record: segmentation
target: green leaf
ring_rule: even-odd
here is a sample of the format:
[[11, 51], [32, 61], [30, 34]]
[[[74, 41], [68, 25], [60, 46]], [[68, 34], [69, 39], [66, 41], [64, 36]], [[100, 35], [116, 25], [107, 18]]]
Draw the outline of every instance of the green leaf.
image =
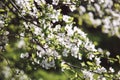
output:
[[90, 16], [88, 14], [84, 14], [82, 17], [85, 22], [89, 25], [92, 25], [92, 23], [90, 19]]
[[84, 68], [85, 64], [83, 61], [81, 64]]
[[0, 9], [0, 13], [5, 12], [5, 10], [4, 9]]
[[61, 63], [62, 70], [63, 69], [70, 69], [70, 68], [67, 64], [63, 63]]
[[87, 61], [87, 64], [91, 66], [93, 66], [93, 63], [89, 61]]
[[45, 44], [46, 42], [47, 41], [43, 40], [42, 39], [41, 44]]
[[95, 80], [97, 80], [99, 76], [98, 74], [94, 74], [94, 76], [93, 76]]
[[82, 25], [83, 20], [81, 19], [83, 18], [79, 17], [78, 22], [79, 25]]

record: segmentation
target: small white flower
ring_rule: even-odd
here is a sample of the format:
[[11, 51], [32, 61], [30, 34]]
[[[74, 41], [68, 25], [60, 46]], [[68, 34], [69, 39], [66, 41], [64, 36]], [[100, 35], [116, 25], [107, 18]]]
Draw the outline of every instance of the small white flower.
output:
[[10, 67], [6, 66], [4, 66], [2, 72], [3, 76], [4, 74], [5, 79], [7, 79], [11, 77], [11, 74], [12, 76], [10, 69], [11, 71]]
[[78, 53], [78, 59], [81, 60], [82, 60], [82, 56], [81, 53]]
[[106, 80], [106, 78], [104, 77], [100, 80]]
[[64, 20], [67, 24], [68, 23], [72, 22], [73, 18], [67, 15], [63, 15], [63, 22]]
[[[102, 21], [99, 19], [94, 19], [94, 16], [92, 12], [90, 12], [88, 13], [91, 23], [97, 26], [101, 25]], [[99, 9], [99, 11], [100, 11], [100, 10]]]
[[18, 48], [21, 48], [25, 46], [25, 41], [23, 39], [19, 41], [18, 44]]
[[55, 67], [55, 61], [53, 60], [52, 59], [49, 63], [48, 59], [43, 59], [45, 60], [42, 60], [41, 64], [43, 68], [48, 69], [52, 67]]
[[4, 21], [0, 20], [0, 28], [4, 26]]
[[7, 31], [6, 30], [4, 34], [7, 35], [10, 33]]
[[98, 48], [98, 52], [103, 53], [103, 50], [100, 48]]
[[61, 25], [58, 24], [58, 26], [57, 24], [53, 30], [56, 31], [60, 30], [61, 29]]
[[102, 76], [98, 76], [98, 80], [106, 80], [106, 78], [101, 75]]
[[0, 20], [0, 24], [4, 24], [4, 21]]
[[99, 19], [95, 19], [93, 24], [95, 24], [97, 26], [101, 25], [102, 21]]
[[98, 67], [96, 71], [96, 72], [100, 73], [107, 72], [106, 68], [102, 67], [100, 68]]
[[94, 0], [91, 0], [91, 2], [94, 2]]
[[34, 34], [38, 35], [41, 34], [41, 28], [37, 27], [33, 27], [35, 28]]
[[20, 58], [28, 58], [29, 57], [29, 53], [21, 53]]
[[48, 16], [52, 19], [53, 24], [54, 23], [57, 22], [59, 19], [60, 14], [61, 10], [53, 10], [53, 13]]
[[95, 7], [98, 12], [100, 11], [100, 5], [96, 4], [94, 4]]
[[117, 27], [118, 26], [120, 25], [120, 20], [113, 20], [112, 22], [113, 26]]
[[71, 47], [71, 55], [75, 57], [76, 58], [78, 58], [78, 53], [79, 55], [78, 51], [79, 53], [79, 48], [77, 46], [73, 45]]
[[84, 78], [88, 80], [93, 80], [93, 76], [94, 74], [93, 73], [86, 70], [82, 71], [84, 75]]
[[81, 6], [79, 6], [79, 10], [80, 8], [79, 13], [82, 14], [85, 12], [86, 12], [86, 11], [85, 7]]
[[107, 51], [106, 54], [108, 56], [110, 56], [110, 52]]
[[77, 41], [77, 46], [79, 47], [82, 43], [82, 41], [80, 40]]
[[88, 56], [88, 57], [91, 61], [95, 56], [93, 53], [89, 53]]
[[120, 69], [118, 72], [118, 75], [120, 75]]
[[69, 7], [72, 12], [76, 10], [76, 6], [74, 5], [70, 5]]
[[34, 61], [35, 63], [39, 64], [41, 62], [35, 58]]
[[36, 46], [38, 47], [36, 47], [38, 51], [37, 52], [37, 56], [39, 57], [43, 57], [41, 56], [45, 55], [45, 52], [43, 48], [38, 45]]
[[105, 0], [100, 0], [99, 2], [100, 4], [105, 2], [103, 1]]
[[52, 3], [54, 5], [58, 5], [59, 1], [60, 0], [53, 0]]
[[29, 57], [29, 53], [25, 53], [25, 57], [28, 58]]
[[26, 56], [22, 53], [21, 52], [20, 58], [24, 58]]
[[63, 4], [71, 4], [71, 1], [70, 3], [71, 0], [64, 0]]
[[102, 72], [106, 72], [107, 71], [103, 66], [101, 69]]
[[69, 50], [65, 49], [64, 49], [62, 53], [63, 56], [67, 57], [69, 52]]
[[23, 22], [23, 24], [27, 30], [28, 27], [28, 24], [25, 22]]
[[72, 28], [72, 24], [69, 25], [68, 23], [65, 27], [66, 32], [67, 30], [67, 35], [70, 36], [72, 36], [74, 33], [75, 32]]
[[100, 65], [101, 61], [100, 62], [100, 58], [95, 57], [95, 61], [97, 66]]
[[95, 49], [95, 45], [93, 44], [91, 44], [93, 43], [88, 40], [90, 39], [86, 39], [86, 41], [84, 46], [87, 50], [94, 51], [98, 51]]
[[111, 0], [104, 0], [104, 7], [107, 7], [111, 8], [113, 4], [113, 1]]
[[53, 50], [53, 55], [55, 58], [55, 59], [59, 57], [59, 55], [57, 51], [55, 50]]
[[109, 69], [111, 73], [112, 71], [112, 73], [116, 71], [111, 67]]
[[23, 37], [24, 35], [24, 33], [20, 33], [20, 36]]

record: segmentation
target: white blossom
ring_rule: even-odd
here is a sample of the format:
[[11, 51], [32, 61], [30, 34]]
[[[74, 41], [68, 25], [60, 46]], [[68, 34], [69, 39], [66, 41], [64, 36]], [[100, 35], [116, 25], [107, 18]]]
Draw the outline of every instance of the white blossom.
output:
[[89, 12], [88, 14], [91, 22], [93, 23], [91, 24], [95, 24], [93, 25], [97, 26], [101, 25], [102, 21], [99, 19], [94, 19], [94, 17], [93, 13]]
[[104, 3], [105, 0], [100, 0], [99, 2], [100, 4]]
[[19, 45], [16, 47], [20, 48], [23, 48], [25, 46], [25, 42], [22, 38], [18, 43], [17, 45]]
[[20, 58], [28, 58], [29, 57], [29, 53], [21, 53]]
[[54, 23], [58, 21], [59, 19], [60, 14], [61, 10], [53, 10], [53, 13], [48, 15], [52, 18], [52, 22]]
[[95, 56], [93, 53], [89, 53], [88, 56], [88, 57], [91, 61]]
[[63, 21], [67, 22], [65, 23], [70, 23], [72, 21], [72, 17], [71, 17], [67, 15], [63, 15]]
[[104, 7], [107, 7], [111, 8], [113, 4], [113, 1], [111, 0], [104, 0]]
[[101, 62], [99, 57], [97, 57], [99, 58], [95, 57], [95, 61], [97, 66], [99, 66]]
[[10, 77], [11, 75], [11, 69], [9, 67], [5, 66], [2, 71], [3, 74], [6, 79]]
[[111, 73], [112, 71], [112, 73], [116, 71], [111, 67], [109, 69]]
[[107, 72], [106, 68], [103, 67], [99, 68], [99, 66], [95, 72], [100, 73], [102, 73]]
[[120, 69], [118, 72], [118, 75], [120, 75]]
[[71, 4], [71, 1], [70, 3], [71, 0], [64, 0], [63, 3], [64, 4]]
[[72, 30], [72, 24], [69, 25], [68, 23], [65, 27], [66, 32], [67, 30], [67, 35], [70, 36], [72, 36], [74, 34], [74, 30]]
[[91, 72], [86, 70], [84, 70], [82, 71], [85, 79], [93, 80], [93, 75], [95, 75]]
[[53, 60], [49, 62], [48, 59], [43, 59], [45, 60], [42, 60], [41, 64], [43, 68], [48, 69], [51, 67], [55, 67], [55, 61]]
[[34, 26], [35, 29], [34, 34], [39, 35], [41, 35], [41, 30], [42, 32], [41, 28], [37, 27]]
[[98, 51], [95, 49], [95, 45], [91, 43], [93, 42], [90, 42], [87, 38], [86, 41], [84, 45], [84, 46], [87, 50], [94, 51]]
[[0, 28], [3, 27], [4, 21], [0, 20]]
[[108, 51], [107, 50], [106, 55], [109, 57], [110, 56], [110, 52]]
[[23, 58], [25, 57], [23, 53], [21, 53], [20, 57]]
[[74, 5], [70, 5], [69, 7], [72, 12], [76, 10], [76, 6]]
[[101, 10], [100, 5], [96, 4], [94, 4], [95, 7], [98, 12]]
[[80, 8], [79, 13], [82, 14], [86, 12], [86, 11], [85, 7], [81, 6], [79, 6], [79, 10]]
[[78, 53], [79, 49], [77, 46], [73, 45], [71, 47], [71, 55], [75, 57], [75, 58], [79, 58], [78, 57], [79, 51]]
[[52, 4], [54, 5], [58, 5], [59, 1], [60, 0], [52, 0]]
[[108, 80], [106, 78], [102, 76], [98, 76], [98, 80]]
[[69, 52], [69, 50], [65, 49], [64, 49], [62, 53], [63, 56], [67, 57]]

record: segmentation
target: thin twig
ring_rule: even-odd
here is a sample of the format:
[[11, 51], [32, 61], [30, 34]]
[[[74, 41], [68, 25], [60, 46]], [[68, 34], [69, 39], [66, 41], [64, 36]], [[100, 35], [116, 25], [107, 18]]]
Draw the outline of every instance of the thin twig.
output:
[[9, 62], [7, 58], [2, 54], [0, 52], [0, 56], [4, 58], [6, 61], [8, 65], [13, 73], [13, 74], [17, 74], [16, 73], [15, 69], [11, 67]]

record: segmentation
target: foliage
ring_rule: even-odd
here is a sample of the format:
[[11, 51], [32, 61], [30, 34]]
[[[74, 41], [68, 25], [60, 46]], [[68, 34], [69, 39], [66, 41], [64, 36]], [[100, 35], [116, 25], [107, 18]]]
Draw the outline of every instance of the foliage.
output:
[[[0, 3], [0, 41], [1, 39], [0, 46], [0, 54], [1, 64], [0, 69], [2, 70], [0, 78], [3, 79], [13, 79], [26, 80], [35, 79], [40, 80], [45, 79], [49, 80], [49, 78], [42, 77], [44, 75], [48, 75], [43, 71], [50, 71], [46, 73], [52, 72], [50, 74], [57, 75], [54, 73], [58, 73], [61, 77], [62, 80], [66, 80], [67, 78], [71, 80], [107, 80], [120, 79], [120, 69], [119, 71], [120, 63], [120, 57], [119, 52], [113, 55], [112, 51], [103, 47], [101, 49], [100, 42], [104, 39], [106, 40], [111, 39], [118, 40], [119, 44], [120, 32], [120, 0], [100, 0], [102, 1], [94, 0], [1, 0]], [[61, 71], [62, 72], [69, 76], [61, 75]], [[54, 77], [55, 80], [59, 78]], [[106, 61], [105, 65], [103, 61]], [[107, 45], [102, 44], [106, 47]], [[8, 65], [4, 64], [7, 62]], [[41, 77], [37, 77], [40, 75]], [[11, 73], [10, 68], [12, 71]], [[113, 46], [108, 46], [111, 47]]]

